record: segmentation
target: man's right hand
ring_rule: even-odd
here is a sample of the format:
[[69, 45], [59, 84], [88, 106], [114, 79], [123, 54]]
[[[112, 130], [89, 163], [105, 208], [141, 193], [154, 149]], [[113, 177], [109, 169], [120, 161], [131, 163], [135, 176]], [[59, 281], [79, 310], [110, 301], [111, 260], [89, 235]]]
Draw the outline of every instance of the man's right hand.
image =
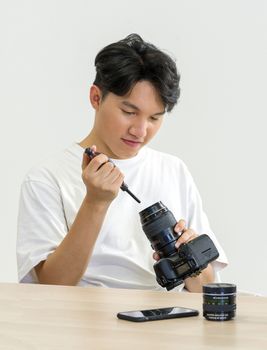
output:
[[[103, 154], [96, 155], [91, 161], [88, 155], [85, 152], [83, 156], [82, 169], [82, 178], [87, 190], [86, 196], [89, 200], [93, 200], [99, 202], [110, 202], [117, 196], [121, 186], [123, 182], [124, 176], [118, 168], [112, 163], [108, 161], [108, 157]], [[96, 146], [91, 146], [92, 150], [96, 153]]]

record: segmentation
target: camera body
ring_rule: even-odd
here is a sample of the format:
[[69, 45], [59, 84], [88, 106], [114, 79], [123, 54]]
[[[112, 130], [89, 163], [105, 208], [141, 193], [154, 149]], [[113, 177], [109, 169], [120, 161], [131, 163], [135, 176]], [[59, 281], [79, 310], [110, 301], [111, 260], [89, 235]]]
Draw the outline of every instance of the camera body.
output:
[[154, 269], [157, 281], [160, 285], [168, 290], [170, 290], [182, 283], [185, 278], [196, 276], [212, 261], [218, 258], [219, 254], [213, 242], [208, 235], [203, 234], [176, 249], [175, 244], [179, 237], [174, 229], [177, 222], [172, 213], [162, 202], [157, 202], [139, 213], [143, 229], [147, 237], [151, 243], [152, 248], [159, 254], [160, 260], [154, 264]]
[[171, 290], [176, 286], [182, 283], [185, 278], [197, 276], [203, 269], [207, 267], [208, 263], [216, 259], [219, 255], [217, 250], [209, 236], [205, 234], [203, 234], [185, 244], [183, 244], [178, 248], [177, 253], [169, 257], [162, 258], [154, 264], [154, 268], [156, 275], [157, 281], [162, 287], [166, 287], [167, 290]]

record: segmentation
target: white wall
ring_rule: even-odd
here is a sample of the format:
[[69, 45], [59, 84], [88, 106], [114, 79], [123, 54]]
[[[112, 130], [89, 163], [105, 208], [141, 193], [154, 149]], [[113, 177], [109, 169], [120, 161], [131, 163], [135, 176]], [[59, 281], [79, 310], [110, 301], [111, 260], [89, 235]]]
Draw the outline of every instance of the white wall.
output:
[[166, 118], [166, 123], [152, 145], [156, 148], [178, 155], [187, 163], [201, 192], [205, 208], [212, 226], [229, 257], [230, 265], [222, 274], [223, 280], [237, 283], [240, 289], [267, 294], [266, 265], [267, 243], [265, 226], [267, 187], [265, 121], [267, 109], [265, 100], [267, 76], [267, 39], [266, 2], [258, 0], [245, 1], [229, 0], [208, 0], [120, 1], [51, 0], [41, 1], [6, 0], [0, 2], [0, 75], [1, 101], [0, 105], [1, 127], [0, 147], [1, 163], [0, 203], [1, 223], [0, 262], [0, 281], [16, 281], [15, 243], [17, 207], [20, 183], [29, 168], [42, 158], [85, 136], [89, 130], [93, 114], [88, 102], [88, 89], [94, 77], [93, 61], [96, 54], [103, 46], [124, 37], [131, 32], [136, 32], [177, 58], [177, 63], [182, 75], [182, 96], [179, 104], [173, 113]]

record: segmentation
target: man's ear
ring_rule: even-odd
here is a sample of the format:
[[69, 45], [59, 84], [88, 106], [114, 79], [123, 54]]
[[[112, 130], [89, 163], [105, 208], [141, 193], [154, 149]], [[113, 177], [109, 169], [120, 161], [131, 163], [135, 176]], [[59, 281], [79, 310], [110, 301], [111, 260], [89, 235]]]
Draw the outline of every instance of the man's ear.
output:
[[94, 85], [92, 85], [90, 89], [90, 93], [89, 96], [92, 107], [96, 110], [98, 109], [101, 101], [102, 95], [102, 93], [98, 86]]

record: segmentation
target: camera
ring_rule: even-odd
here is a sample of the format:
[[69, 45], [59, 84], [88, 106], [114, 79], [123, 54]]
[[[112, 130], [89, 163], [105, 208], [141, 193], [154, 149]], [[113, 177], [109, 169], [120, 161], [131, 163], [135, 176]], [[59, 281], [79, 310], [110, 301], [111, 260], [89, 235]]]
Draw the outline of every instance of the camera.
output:
[[152, 249], [156, 251], [161, 259], [154, 264], [154, 269], [157, 281], [161, 286], [169, 290], [181, 284], [185, 278], [196, 276], [212, 261], [218, 258], [219, 254], [213, 242], [208, 235], [203, 234], [192, 240], [187, 243], [183, 244], [177, 249], [175, 244], [179, 237], [174, 228], [177, 222], [171, 211], [160, 201], [139, 212], [141, 222], [143, 230], [151, 244]]

